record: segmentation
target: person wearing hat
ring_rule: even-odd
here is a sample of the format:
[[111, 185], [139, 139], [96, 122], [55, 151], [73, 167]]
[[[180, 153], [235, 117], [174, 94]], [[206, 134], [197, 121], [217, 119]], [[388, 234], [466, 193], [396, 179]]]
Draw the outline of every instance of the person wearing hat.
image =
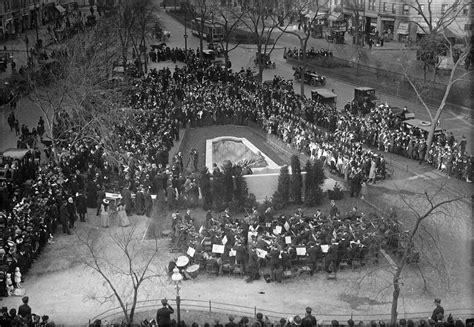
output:
[[59, 213], [59, 220], [62, 226], [62, 228], [63, 232], [69, 235], [71, 235], [72, 234], [69, 227], [69, 216], [67, 208], [67, 206], [63, 203], [60, 208]]
[[22, 298], [22, 302], [23, 304], [19, 306], [18, 311], [18, 315], [19, 315], [24, 318], [28, 321], [32, 320], [31, 319], [32, 312], [31, 308], [28, 304], [29, 300], [29, 296], [25, 296]]
[[100, 206], [100, 215], [101, 223], [102, 227], [106, 228], [110, 227], [109, 208], [109, 200], [108, 200], [104, 198], [101, 205]]
[[76, 195], [75, 199], [76, 205], [76, 209], [79, 216], [79, 218], [81, 222], [85, 222], [86, 221], [85, 219], [87, 212], [87, 208], [86, 199], [84, 195], [83, 196], [82, 191], [79, 191]]
[[238, 326], [234, 321], [235, 319], [233, 315], [231, 315], [228, 317], [229, 321], [226, 325], [225, 323], [225, 327], [238, 327]]
[[97, 191], [98, 189], [96, 196], [97, 196], [96, 200], [97, 204], [97, 211], [96, 216], [99, 216], [100, 214], [103, 201], [104, 200], [106, 196], [105, 192], [105, 188], [102, 186], [101, 188], [100, 184], [97, 184]]
[[169, 327], [171, 326], [171, 322], [170, 315], [174, 313], [174, 309], [169, 305], [167, 299], [163, 299], [161, 300], [162, 306], [163, 307], [157, 310], [156, 319], [157, 322], [159, 327]]
[[441, 299], [439, 298], [435, 298], [434, 301], [436, 307], [435, 308], [433, 311], [431, 318], [434, 322], [442, 321], [444, 317], [444, 309], [441, 305]]
[[310, 307], [306, 307], [305, 312], [305, 317], [306, 318], [302, 319], [306, 321], [305, 325], [306, 325], [309, 327], [314, 327], [317, 325], [317, 321], [315, 317], [312, 314], [312, 308]]
[[293, 318], [293, 322], [292, 326], [301, 326], [302, 320], [300, 316], [298, 315], [297, 315]]
[[66, 204], [66, 207], [68, 215], [69, 224], [69, 228], [74, 228], [74, 224], [77, 217], [76, 214], [76, 209], [73, 198], [71, 197], [69, 197]]
[[308, 261], [311, 270], [310, 272], [312, 276], [317, 268], [317, 265], [318, 261], [322, 261], [323, 255], [321, 247], [314, 242], [315, 241], [310, 241], [308, 244], [309, 248], [307, 249]]

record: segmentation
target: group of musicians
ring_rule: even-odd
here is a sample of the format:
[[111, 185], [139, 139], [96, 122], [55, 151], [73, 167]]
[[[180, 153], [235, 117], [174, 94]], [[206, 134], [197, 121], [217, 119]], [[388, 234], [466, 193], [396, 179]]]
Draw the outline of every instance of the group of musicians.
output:
[[[394, 223], [388, 219], [374, 215], [364, 215], [355, 208], [342, 215], [333, 201], [329, 213], [325, 216], [318, 208], [313, 215], [305, 215], [301, 209], [289, 216], [274, 216], [270, 207], [262, 213], [255, 209], [243, 219], [235, 219], [227, 209], [216, 217], [208, 210], [204, 224], [200, 225], [192, 218], [190, 209], [182, 218], [178, 211], [172, 214], [172, 239], [176, 248], [187, 256], [190, 261], [182, 260], [170, 264], [170, 273], [176, 264], [184, 271], [187, 265], [199, 265], [202, 270], [219, 275], [227, 272], [248, 274], [248, 281], [259, 278], [262, 274], [270, 280], [280, 281], [282, 275], [289, 275], [297, 268], [306, 269], [312, 274], [320, 268], [329, 273], [335, 273], [342, 262], [350, 264], [355, 260], [363, 265], [369, 257], [375, 259], [381, 246], [386, 243], [390, 228]], [[186, 265], [180, 267], [179, 263]]]

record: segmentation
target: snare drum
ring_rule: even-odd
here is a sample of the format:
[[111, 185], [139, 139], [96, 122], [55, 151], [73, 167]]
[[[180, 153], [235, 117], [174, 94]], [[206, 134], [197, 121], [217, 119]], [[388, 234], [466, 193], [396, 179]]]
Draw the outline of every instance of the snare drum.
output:
[[189, 263], [189, 258], [186, 256], [179, 256], [176, 262], [177, 267], [180, 269], [184, 269]]
[[185, 270], [192, 278], [196, 278], [198, 275], [200, 266], [198, 264], [194, 264], [190, 266]]

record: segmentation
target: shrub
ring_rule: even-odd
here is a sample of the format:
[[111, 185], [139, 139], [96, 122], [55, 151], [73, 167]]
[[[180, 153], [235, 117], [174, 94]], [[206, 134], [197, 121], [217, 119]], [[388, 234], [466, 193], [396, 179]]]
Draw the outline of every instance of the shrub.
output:
[[224, 195], [223, 193], [224, 201], [227, 202], [231, 202], [233, 198], [234, 188], [234, 182], [233, 178], [232, 171], [231, 169], [224, 168], [223, 181], [223, 187]]
[[312, 166], [310, 161], [308, 160], [306, 163], [305, 168], [306, 172], [305, 187], [304, 201], [306, 206], [312, 206], [312, 202], [313, 184], [313, 171]]
[[300, 162], [298, 156], [294, 155], [291, 158], [291, 166], [292, 170], [291, 181], [291, 197], [292, 201], [296, 204], [301, 204], [302, 200], [302, 179]]
[[280, 170], [280, 173], [278, 181], [278, 187], [272, 198], [272, 203], [275, 209], [282, 208], [286, 207], [289, 203], [290, 191], [290, 177], [288, 169], [288, 166], [284, 165]]

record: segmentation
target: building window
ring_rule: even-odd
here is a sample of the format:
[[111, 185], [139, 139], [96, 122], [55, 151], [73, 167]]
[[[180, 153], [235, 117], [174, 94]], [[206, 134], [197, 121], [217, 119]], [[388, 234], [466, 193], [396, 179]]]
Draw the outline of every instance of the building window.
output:
[[446, 14], [448, 8], [448, 4], [442, 4], [441, 7], [441, 14]]
[[396, 3], [393, 3], [392, 6], [392, 14], [396, 14], [396, 10], [397, 8]]
[[387, 10], [387, 4], [385, 1], [383, 4], [383, 12], [386, 12]]
[[462, 14], [466, 16], [469, 14], [469, 6], [466, 4], [464, 4], [463, 7]]
[[368, 10], [371, 11], [375, 11], [375, 0], [369, 0], [369, 6]]
[[409, 5], [405, 4], [404, 6], [403, 4], [403, 13], [401, 14], [405, 15], [409, 15], [409, 7], [410, 9]]

